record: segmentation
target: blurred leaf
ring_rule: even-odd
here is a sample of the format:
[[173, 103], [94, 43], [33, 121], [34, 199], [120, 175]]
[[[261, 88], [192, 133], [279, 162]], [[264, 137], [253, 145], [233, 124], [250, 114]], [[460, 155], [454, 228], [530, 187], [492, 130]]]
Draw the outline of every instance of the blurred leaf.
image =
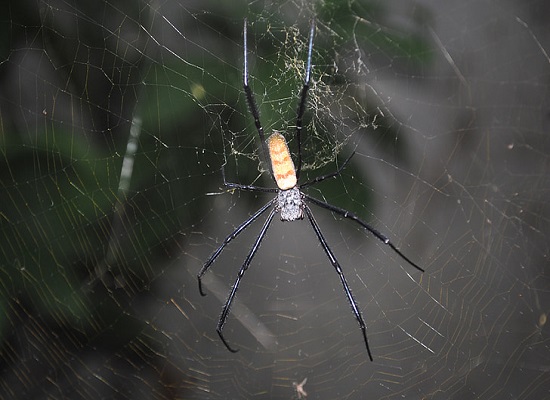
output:
[[40, 135], [34, 145], [8, 144], [4, 147], [0, 177], [1, 184], [0, 201], [3, 205], [2, 222], [2, 264], [6, 274], [3, 284], [4, 296], [12, 297], [33, 298], [33, 304], [44, 314], [64, 312], [69, 320], [82, 319], [89, 313], [89, 302], [80, 288], [83, 278], [101, 255], [105, 238], [102, 234], [105, 219], [110, 213], [115, 197], [106, 172], [112, 168], [113, 158], [106, 158], [94, 153], [87, 142], [64, 131], [56, 130]]

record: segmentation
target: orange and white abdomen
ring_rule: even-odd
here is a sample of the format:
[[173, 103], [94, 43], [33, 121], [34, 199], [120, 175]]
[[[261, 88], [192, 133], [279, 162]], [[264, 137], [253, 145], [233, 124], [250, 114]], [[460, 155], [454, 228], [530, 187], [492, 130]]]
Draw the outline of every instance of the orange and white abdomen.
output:
[[273, 174], [279, 189], [284, 190], [290, 189], [296, 186], [297, 182], [295, 167], [291, 157], [287, 143], [284, 137], [279, 133], [276, 130], [268, 139], [267, 141]]

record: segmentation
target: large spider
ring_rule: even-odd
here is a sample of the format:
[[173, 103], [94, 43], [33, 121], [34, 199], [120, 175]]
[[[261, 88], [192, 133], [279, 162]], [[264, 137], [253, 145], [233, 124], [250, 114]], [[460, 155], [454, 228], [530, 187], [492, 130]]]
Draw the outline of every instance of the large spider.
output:
[[277, 196], [267, 203], [229, 234], [205, 263], [198, 274], [199, 292], [204, 296], [201, 279], [228, 244], [269, 209], [271, 210], [241, 268], [227, 300], [224, 305], [217, 326], [217, 333], [229, 351], [234, 352], [238, 350], [231, 348], [223, 335], [223, 328], [227, 320], [230, 309], [241, 280], [253, 259], [276, 213], [280, 212], [281, 221], [293, 221], [303, 219], [305, 213], [321, 245], [340, 278], [345, 293], [362, 332], [369, 358], [373, 360], [367, 339], [366, 328], [361, 312], [352, 294], [340, 265], [324, 237], [307, 202], [323, 208], [359, 224], [386, 245], [392, 249], [403, 259], [419, 271], [425, 271], [404, 255], [386, 236], [362, 220], [352, 212], [336, 207], [302, 192], [302, 189], [338, 175], [346, 165], [349, 159], [335, 172], [315, 178], [297, 186], [301, 168], [301, 139], [302, 123], [311, 77], [311, 62], [315, 24], [313, 20], [310, 28], [306, 71], [297, 112], [295, 132], [295, 140], [297, 144], [297, 168], [294, 167], [286, 140], [279, 132], [275, 131], [266, 141], [254, 97], [248, 81], [247, 22], [245, 18], [244, 25], [244, 59], [243, 86], [247, 102], [260, 138], [264, 158], [268, 155], [271, 162], [269, 171], [278, 188], [268, 188], [227, 182], [222, 168], [222, 173], [225, 187], [240, 190], [278, 193]]

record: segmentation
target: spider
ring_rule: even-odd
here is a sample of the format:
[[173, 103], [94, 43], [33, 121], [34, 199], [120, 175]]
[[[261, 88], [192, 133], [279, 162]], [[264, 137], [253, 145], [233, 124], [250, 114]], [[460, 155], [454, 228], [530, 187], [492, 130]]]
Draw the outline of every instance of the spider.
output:
[[297, 221], [307, 217], [324, 251], [339, 277], [348, 301], [359, 324], [366, 347], [369, 359], [373, 360], [366, 333], [366, 326], [358, 305], [353, 296], [340, 265], [320, 229], [308, 204], [308, 202], [357, 223], [390, 248], [409, 264], [421, 272], [425, 271], [407, 257], [383, 234], [362, 220], [354, 213], [319, 200], [303, 192], [302, 189], [339, 175], [351, 157], [336, 171], [313, 179], [305, 183], [298, 185], [302, 161], [301, 144], [302, 121], [304, 114], [311, 77], [311, 65], [313, 42], [315, 30], [315, 20], [311, 23], [304, 83], [301, 89], [295, 128], [295, 140], [297, 144], [297, 167], [294, 166], [286, 140], [282, 134], [276, 131], [266, 140], [253, 93], [249, 85], [248, 74], [247, 22], [245, 18], [243, 33], [244, 58], [243, 85], [247, 103], [258, 133], [265, 158], [270, 160], [269, 171], [278, 188], [268, 188], [227, 182], [223, 167], [222, 172], [225, 187], [238, 190], [277, 193], [275, 197], [257, 211], [233, 231], [213, 253], [203, 266], [197, 276], [200, 294], [205, 296], [202, 286], [201, 279], [228, 244], [269, 209], [271, 210], [243, 264], [240, 269], [236, 280], [224, 305], [216, 329], [219, 337], [230, 352], [239, 351], [230, 346], [223, 335], [223, 329], [228, 317], [232, 303], [242, 278], [249, 267], [276, 213], [280, 213], [281, 221]]

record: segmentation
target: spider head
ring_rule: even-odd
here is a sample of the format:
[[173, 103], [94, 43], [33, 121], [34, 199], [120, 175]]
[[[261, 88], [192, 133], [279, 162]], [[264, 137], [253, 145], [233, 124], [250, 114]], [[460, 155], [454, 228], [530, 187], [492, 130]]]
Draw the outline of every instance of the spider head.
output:
[[280, 217], [282, 221], [292, 221], [304, 218], [303, 210], [304, 206], [302, 196], [298, 188], [294, 187], [288, 190], [279, 190], [277, 196], [277, 209], [280, 213]]

